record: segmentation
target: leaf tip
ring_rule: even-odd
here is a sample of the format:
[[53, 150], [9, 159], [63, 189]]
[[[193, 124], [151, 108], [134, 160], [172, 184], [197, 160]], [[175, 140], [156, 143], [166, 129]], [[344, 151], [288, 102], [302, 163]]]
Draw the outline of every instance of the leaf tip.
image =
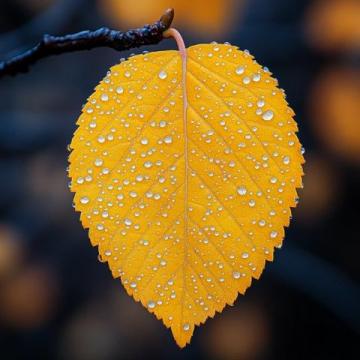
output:
[[[189, 325], [185, 324], [183, 329], [178, 327], [174, 328], [171, 328], [172, 333], [175, 341], [177, 345], [178, 345], [180, 349], [184, 349], [190, 343], [194, 330], [194, 326]], [[185, 330], [185, 326], [189, 327], [187, 328], [189, 329]]]

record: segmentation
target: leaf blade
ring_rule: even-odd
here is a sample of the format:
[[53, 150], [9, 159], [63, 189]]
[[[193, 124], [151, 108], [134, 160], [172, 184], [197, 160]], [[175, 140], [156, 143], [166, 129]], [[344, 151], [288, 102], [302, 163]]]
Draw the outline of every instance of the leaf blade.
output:
[[285, 227], [289, 224], [290, 208], [296, 205], [296, 188], [301, 186], [303, 156], [299, 153], [301, 146], [296, 136], [297, 127], [283, 94], [276, 86], [277, 82], [246, 53], [228, 45], [197, 45], [187, 49], [186, 74], [183, 73], [180, 55], [174, 50], [132, 57], [127, 61], [112, 68], [108, 76], [100, 83], [84, 108], [71, 145], [73, 150], [69, 158], [76, 210], [80, 211], [83, 226], [88, 229], [92, 244], [98, 246], [100, 256], [107, 261], [114, 277], [120, 277], [127, 292], [170, 327], [177, 343], [181, 348], [189, 342], [195, 327], [222, 310], [225, 305], [233, 303], [239, 292], [243, 294], [253, 278], [259, 278], [267, 260], [272, 260], [274, 247], [281, 245]]

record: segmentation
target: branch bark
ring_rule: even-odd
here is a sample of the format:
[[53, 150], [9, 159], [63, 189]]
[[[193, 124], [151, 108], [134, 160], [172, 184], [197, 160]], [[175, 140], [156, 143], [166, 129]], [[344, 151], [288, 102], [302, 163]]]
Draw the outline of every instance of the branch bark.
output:
[[114, 30], [104, 27], [94, 31], [89, 30], [58, 37], [49, 35], [44, 35], [42, 41], [29, 50], [6, 61], [0, 62], [0, 78], [9, 75], [13, 76], [19, 73], [27, 72], [32, 64], [43, 58], [64, 53], [85, 50], [89, 50], [100, 47], [106, 47], [121, 51], [146, 45], [158, 44], [163, 38], [163, 32], [169, 28], [172, 22], [174, 15], [174, 9], [168, 9], [161, 17], [159, 21], [149, 25], [145, 25], [141, 28], [130, 30], [125, 32]]

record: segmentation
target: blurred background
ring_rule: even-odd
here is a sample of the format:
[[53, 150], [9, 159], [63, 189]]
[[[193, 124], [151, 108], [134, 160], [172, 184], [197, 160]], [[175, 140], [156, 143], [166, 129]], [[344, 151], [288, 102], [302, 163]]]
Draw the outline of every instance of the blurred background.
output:
[[[34, 45], [44, 33], [58, 35], [106, 26], [122, 29], [141, 26], [158, 19], [166, 8], [174, 6], [176, 13], [174, 26], [181, 30], [188, 45], [201, 42], [228, 41], [250, 52], [276, 75], [297, 115], [301, 140], [306, 150], [304, 187], [282, 250], [277, 250], [274, 263], [268, 264], [263, 275], [236, 303], [195, 331], [191, 345], [180, 351], [176, 346], [169, 331], [140, 305], [127, 296], [118, 280], [113, 280], [107, 266], [98, 262], [96, 249], [92, 248], [72, 206], [72, 196], [68, 189], [66, 145], [70, 142], [82, 105], [110, 66], [129, 54], [106, 49], [62, 55], [40, 61], [26, 74], [0, 79], [0, 359], [7, 359], [170, 359], [259, 360], [266, 359], [360, 359], [360, 227], [360, 0], [190, 0], [1, 0], [0, 23], [0, 59], [4, 60]], [[164, 41], [159, 46], [147, 47], [151, 51], [174, 47], [173, 41]]]

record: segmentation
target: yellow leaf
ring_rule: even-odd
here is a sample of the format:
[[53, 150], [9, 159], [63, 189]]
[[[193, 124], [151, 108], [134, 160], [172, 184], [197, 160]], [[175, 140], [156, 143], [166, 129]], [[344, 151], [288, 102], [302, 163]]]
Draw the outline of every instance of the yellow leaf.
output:
[[114, 277], [120, 277], [127, 292], [170, 327], [177, 344], [182, 347], [189, 343], [195, 327], [222, 310], [226, 304], [233, 304], [239, 292], [244, 293], [251, 283], [252, 278], [259, 278], [266, 260], [272, 260], [274, 247], [280, 247], [291, 213], [290, 208], [296, 205], [296, 188], [301, 187], [302, 163], [301, 146], [296, 136], [297, 126], [283, 94], [269, 72], [256, 63], [251, 55], [230, 45], [204, 44], [187, 48], [186, 72], [183, 72], [182, 59], [178, 51], [164, 51], [135, 56], [113, 67], [91, 96], [84, 108], [71, 144], [70, 170], [76, 210], [80, 211], [83, 226], [89, 229], [90, 241], [98, 248], [101, 258], [107, 261]]

